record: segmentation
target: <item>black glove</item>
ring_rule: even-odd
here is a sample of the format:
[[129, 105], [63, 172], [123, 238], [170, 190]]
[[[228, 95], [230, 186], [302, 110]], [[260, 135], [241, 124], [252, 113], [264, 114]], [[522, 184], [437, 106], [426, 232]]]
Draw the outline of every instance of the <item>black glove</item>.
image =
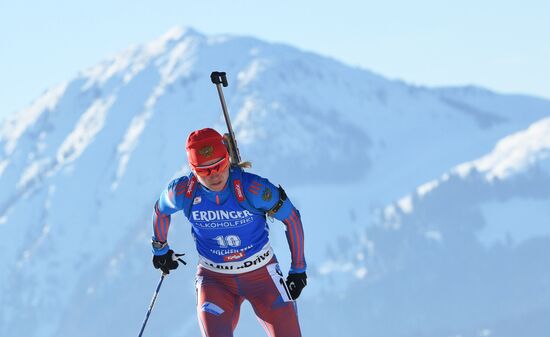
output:
[[154, 255], [152, 260], [153, 264], [156, 269], [161, 269], [164, 274], [169, 274], [170, 270], [177, 269], [178, 265], [178, 261], [179, 261], [185, 264], [185, 262], [178, 257], [185, 255], [183, 254], [175, 254], [171, 248], [168, 252], [163, 255]]
[[289, 274], [286, 280], [286, 284], [290, 292], [290, 294], [293, 300], [297, 299], [300, 295], [303, 289], [307, 284], [307, 276], [305, 272], [301, 272], [303, 273], [289, 273]]

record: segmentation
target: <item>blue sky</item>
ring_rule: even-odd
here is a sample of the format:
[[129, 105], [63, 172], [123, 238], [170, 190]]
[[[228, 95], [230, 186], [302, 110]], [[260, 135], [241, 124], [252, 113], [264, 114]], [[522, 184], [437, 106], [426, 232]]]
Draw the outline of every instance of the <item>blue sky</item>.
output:
[[478, 1], [470, 0], [455, 1], [435, 0], [400, 1], [340, 0], [336, 1], [290, 0], [269, 1], [235, 0], [160, 0], [156, 1], [98, 0], [91, 2], [61, 0], [39, 1], [16, 1], [0, 0], [0, 119], [25, 107], [49, 87], [74, 76], [81, 70], [128, 46], [151, 41], [176, 25], [192, 27], [205, 34], [227, 33], [252, 36], [273, 42], [282, 42], [338, 59], [348, 64], [368, 69], [390, 78], [399, 78], [411, 83], [431, 86], [476, 84], [502, 93], [524, 93], [550, 98], [550, 0], [499, 1], [495, 0]]

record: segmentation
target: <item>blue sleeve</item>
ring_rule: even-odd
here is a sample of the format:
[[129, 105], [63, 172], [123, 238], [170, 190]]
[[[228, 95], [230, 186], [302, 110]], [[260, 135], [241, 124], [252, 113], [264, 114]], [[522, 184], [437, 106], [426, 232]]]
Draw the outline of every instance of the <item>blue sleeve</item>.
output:
[[[291, 264], [290, 273], [298, 273], [305, 272], [307, 267], [304, 251], [304, 233], [300, 213], [294, 206], [291, 201], [287, 198], [283, 203], [281, 208], [272, 216], [284, 223], [286, 227], [286, 235], [291, 253]], [[243, 172], [243, 187], [248, 201], [257, 209], [267, 212], [272, 209], [278, 202], [280, 198], [280, 190], [268, 180], [259, 176], [247, 172]]]
[[[162, 192], [160, 197], [155, 204], [153, 215], [153, 234], [152, 239], [163, 243], [167, 241], [171, 218], [171, 214], [172, 214], [182, 209], [183, 205], [183, 200], [189, 181], [188, 177], [181, 177], [171, 181], [167, 188]], [[160, 250], [153, 249], [153, 253], [156, 255], [164, 255], [170, 248], [168, 244]]]

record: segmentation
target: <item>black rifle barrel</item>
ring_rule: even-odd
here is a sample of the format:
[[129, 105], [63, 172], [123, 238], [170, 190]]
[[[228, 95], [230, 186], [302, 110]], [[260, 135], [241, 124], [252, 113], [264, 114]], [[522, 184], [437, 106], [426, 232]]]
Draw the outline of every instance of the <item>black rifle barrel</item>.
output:
[[211, 78], [212, 82], [216, 85], [222, 108], [225, 120], [229, 134], [228, 140], [229, 144], [230, 151], [230, 160], [232, 165], [236, 165], [240, 163], [241, 160], [237, 145], [235, 135], [231, 123], [228, 111], [223, 92], [222, 85], [227, 88], [228, 84], [226, 74], [225, 72], [211, 72]]

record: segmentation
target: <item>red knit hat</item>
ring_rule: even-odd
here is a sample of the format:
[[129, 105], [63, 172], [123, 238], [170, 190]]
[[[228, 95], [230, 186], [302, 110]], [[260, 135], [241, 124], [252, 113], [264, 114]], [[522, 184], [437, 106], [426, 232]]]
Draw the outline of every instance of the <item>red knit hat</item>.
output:
[[229, 155], [226, 147], [223, 141], [223, 137], [216, 130], [209, 128], [205, 128], [200, 130], [194, 131], [188, 137], [186, 145], [186, 149], [189, 163], [191, 167], [195, 167], [203, 165], [207, 161], [217, 158], [228, 157]]

